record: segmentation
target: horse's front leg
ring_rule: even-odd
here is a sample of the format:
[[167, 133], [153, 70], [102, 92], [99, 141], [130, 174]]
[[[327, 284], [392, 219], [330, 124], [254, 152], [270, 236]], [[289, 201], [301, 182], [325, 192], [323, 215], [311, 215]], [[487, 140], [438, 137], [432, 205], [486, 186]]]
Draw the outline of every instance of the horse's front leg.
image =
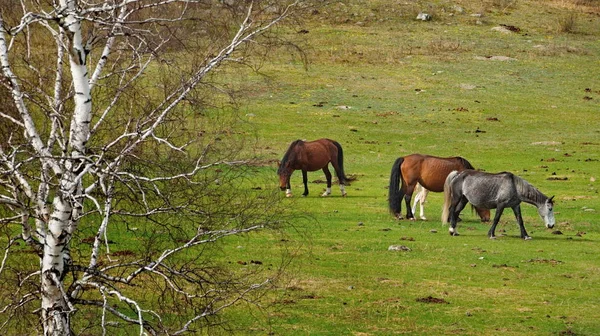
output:
[[532, 239], [527, 233], [525, 229], [522, 217], [520, 206], [520, 204], [518, 204], [512, 208], [520, 228], [521, 236], [524, 240], [528, 240]]
[[304, 193], [302, 194], [305, 198], [309, 193], [307, 185], [308, 180], [307, 177], [307, 172], [306, 170], [302, 170], [302, 174], [304, 187]]
[[489, 231], [488, 232], [488, 236], [490, 239], [494, 239], [496, 238], [495, 234], [495, 230], [501, 216], [504, 209], [504, 206], [502, 206], [498, 205], [496, 209], [496, 210], [493, 222], [491, 227]]
[[292, 193], [290, 179], [291, 181], [291, 172], [290, 174], [287, 178], [286, 185], [286, 197], [292, 197], [293, 195]]
[[327, 196], [331, 194], [332, 175], [328, 168], [328, 166], [326, 166], [322, 169], [325, 175], [327, 183], [327, 187], [325, 192], [321, 195], [323, 196]]

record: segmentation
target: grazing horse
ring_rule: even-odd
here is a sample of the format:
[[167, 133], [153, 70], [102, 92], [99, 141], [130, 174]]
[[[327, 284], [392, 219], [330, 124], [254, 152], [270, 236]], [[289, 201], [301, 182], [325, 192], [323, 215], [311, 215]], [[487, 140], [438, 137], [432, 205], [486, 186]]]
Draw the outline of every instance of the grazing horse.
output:
[[344, 186], [347, 179], [344, 172], [343, 163], [343, 151], [341, 146], [338, 142], [328, 139], [321, 139], [308, 142], [301, 140], [297, 140], [291, 143], [282, 160], [279, 165], [277, 173], [279, 176], [281, 191], [286, 190], [286, 197], [292, 197], [290, 182], [290, 178], [294, 170], [301, 170], [303, 178], [304, 188], [303, 196], [307, 196], [309, 192], [307, 185], [307, 172], [322, 169], [327, 179], [327, 189], [321, 196], [327, 196], [331, 194], [331, 184], [332, 176], [327, 165], [331, 163], [334, 169], [340, 185], [342, 196], [346, 196], [346, 192]]
[[[411, 198], [417, 184], [420, 184], [424, 189], [435, 192], [442, 192], [444, 189], [444, 183], [448, 174], [454, 170], [461, 171], [465, 169], [473, 169], [473, 166], [465, 159], [461, 157], [451, 157], [445, 158], [419, 154], [412, 154], [407, 156], [398, 158], [393, 165], [390, 178], [390, 182], [388, 194], [389, 208], [392, 214], [399, 219], [402, 219], [401, 208], [402, 197], [405, 201], [407, 210], [406, 218], [414, 220], [414, 215], [410, 205]], [[479, 208], [475, 208], [482, 221], [489, 221], [490, 217], [490, 213], [489, 209]], [[402, 183], [400, 187], [400, 180]]]
[[449, 174], [446, 180], [444, 191], [445, 198], [442, 217], [442, 222], [447, 223], [449, 218], [451, 225], [449, 229], [450, 234], [454, 236], [458, 235], [456, 228], [457, 217], [468, 201], [474, 205], [490, 209], [496, 208], [495, 216], [491, 227], [488, 233], [490, 239], [495, 239], [495, 230], [504, 209], [508, 207], [512, 208], [521, 231], [521, 238], [527, 240], [531, 239], [525, 230], [521, 213], [520, 203], [525, 202], [536, 206], [539, 214], [543, 219], [547, 228], [552, 228], [555, 223], [553, 208], [553, 196], [549, 198], [523, 179], [508, 172], [493, 174], [471, 170], [465, 170], [461, 172], [454, 171]]

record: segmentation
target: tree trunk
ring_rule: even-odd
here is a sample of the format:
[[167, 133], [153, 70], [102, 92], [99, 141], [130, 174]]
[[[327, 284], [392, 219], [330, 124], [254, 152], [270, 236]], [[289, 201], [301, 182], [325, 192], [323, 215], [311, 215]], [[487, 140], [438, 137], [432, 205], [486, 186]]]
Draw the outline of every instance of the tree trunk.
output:
[[53, 206], [53, 211], [48, 226], [45, 239], [44, 251], [42, 259], [41, 280], [42, 308], [42, 322], [44, 331], [44, 335], [70, 335], [70, 320], [69, 315], [72, 311], [63, 294], [62, 280], [66, 272], [65, 261], [70, 259], [66, 257], [66, 253], [71, 235], [67, 230], [68, 224], [71, 218], [71, 204], [61, 196], [57, 195], [54, 199]]

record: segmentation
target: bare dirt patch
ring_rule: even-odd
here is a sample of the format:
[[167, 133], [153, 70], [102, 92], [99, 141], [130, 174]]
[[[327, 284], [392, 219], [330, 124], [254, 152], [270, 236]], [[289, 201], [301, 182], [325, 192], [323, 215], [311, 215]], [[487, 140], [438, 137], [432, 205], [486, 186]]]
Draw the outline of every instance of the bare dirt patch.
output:
[[437, 298], [430, 296], [422, 298], [417, 298], [416, 301], [419, 302], [425, 303], [442, 304], [450, 304], [445, 299], [441, 298]]

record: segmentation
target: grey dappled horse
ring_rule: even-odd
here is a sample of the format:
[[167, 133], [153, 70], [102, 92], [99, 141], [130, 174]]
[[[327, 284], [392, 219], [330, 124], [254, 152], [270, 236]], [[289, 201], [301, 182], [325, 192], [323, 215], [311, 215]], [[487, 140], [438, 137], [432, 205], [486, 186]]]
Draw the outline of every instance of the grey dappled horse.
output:
[[443, 223], [450, 221], [449, 231], [451, 235], [458, 235], [456, 224], [458, 216], [468, 202], [477, 207], [491, 209], [496, 208], [495, 216], [491, 227], [488, 233], [489, 238], [495, 239], [495, 230], [504, 209], [508, 207], [512, 208], [520, 228], [522, 238], [526, 240], [531, 239], [525, 230], [521, 213], [520, 203], [524, 202], [535, 205], [547, 228], [552, 228], [555, 223], [553, 208], [553, 196], [549, 198], [523, 179], [508, 172], [493, 174], [468, 169], [460, 172], [454, 171], [449, 174], [445, 182], [444, 193], [445, 197], [442, 218]]

